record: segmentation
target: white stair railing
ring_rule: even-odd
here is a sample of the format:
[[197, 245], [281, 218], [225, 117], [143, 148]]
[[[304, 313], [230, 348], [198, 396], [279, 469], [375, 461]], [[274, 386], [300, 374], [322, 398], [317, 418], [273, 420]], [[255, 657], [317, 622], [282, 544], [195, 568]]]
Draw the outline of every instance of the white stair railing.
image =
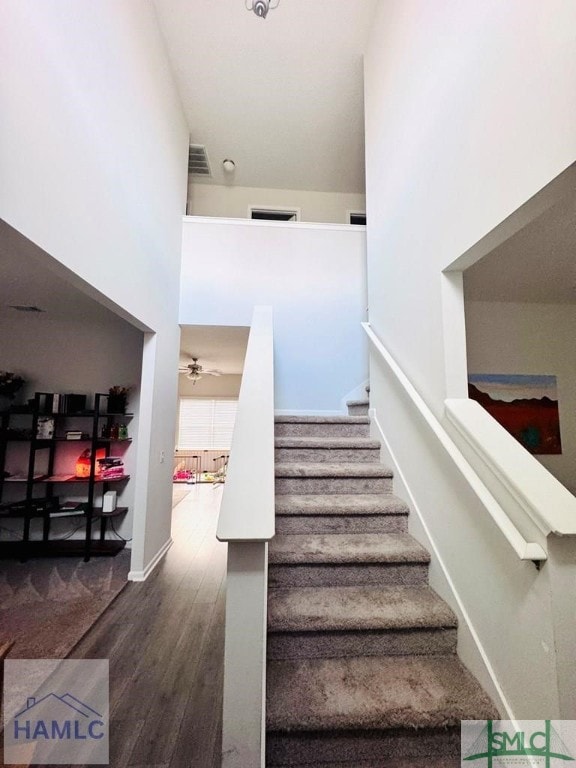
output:
[[254, 309], [243, 373], [236, 419], [216, 537], [228, 545], [224, 680], [222, 768], [263, 768], [265, 764], [265, 716], [268, 541], [275, 535], [274, 484], [274, 388], [272, 307], [259, 306]]
[[[435, 416], [368, 323], [361, 323], [374, 349], [385, 362], [398, 380], [437, 439], [492, 518], [517, 557], [523, 560], [531, 560], [537, 564], [547, 559], [547, 554], [541, 542], [529, 540], [512, 520], [507, 512], [479, 476], [477, 472]], [[449, 411], [453, 412], [455, 401], [447, 401]]]

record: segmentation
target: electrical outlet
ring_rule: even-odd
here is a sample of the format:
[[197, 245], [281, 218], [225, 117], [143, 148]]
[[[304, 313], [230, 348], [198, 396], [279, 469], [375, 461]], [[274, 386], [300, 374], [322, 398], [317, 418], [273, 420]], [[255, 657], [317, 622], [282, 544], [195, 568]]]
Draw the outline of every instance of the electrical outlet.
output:
[[163, 450], [161, 451], [160, 452], [160, 463], [164, 463], [165, 461], [165, 451]]

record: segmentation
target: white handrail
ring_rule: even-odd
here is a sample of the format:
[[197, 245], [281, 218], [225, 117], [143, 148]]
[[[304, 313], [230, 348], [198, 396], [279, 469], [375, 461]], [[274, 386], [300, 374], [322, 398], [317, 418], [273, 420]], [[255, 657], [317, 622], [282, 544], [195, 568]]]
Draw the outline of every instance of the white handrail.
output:
[[274, 481], [274, 388], [272, 307], [258, 305], [254, 310], [246, 355], [228, 467], [217, 530], [217, 538], [221, 541], [269, 541], [275, 534]]
[[272, 307], [259, 306], [254, 309], [244, 366], [240, 395], [217, 531], [217, 539], [228, 542], [222, 735], [222, 768], [262, 768], [265, 764], [265, 712], [268, 566], [268, 541], [275, 535], [274, 462], [274, 392]]
[[477, 496], [503, 534], [510, 545], [521, 560], [542, 561], [547, 559], [547, 555], [544, 549], [537, 543], [527, 541], [518, 529], [509, 518], [506, 513], [481, 480], [406, 376], [372, 329], [369, 323], [361, 323], [373, 346], [394, 374], [438, 440]]
[[553, 533], [559, 535], [576, 535], [576, 498], [541, 464], [533, 457], [476, 401], [469, 399], [446, 399], [445, 412], [448, 420], [462, 439], [472, 450], [498, 482], [531, 519], [544, 536]]

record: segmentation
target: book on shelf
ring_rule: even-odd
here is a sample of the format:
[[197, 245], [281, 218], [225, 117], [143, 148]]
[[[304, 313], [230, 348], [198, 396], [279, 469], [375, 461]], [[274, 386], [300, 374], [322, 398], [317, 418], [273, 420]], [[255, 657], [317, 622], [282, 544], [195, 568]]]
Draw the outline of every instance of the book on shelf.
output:
[[[28, 480], [28, 476], [25, 474], [19, 474], [17, 473], [4, 478], [5, 482], [25, 482]], [[45, 474], [41, 473], [34, 473], [33, 480], [41, 480], [45, 479]]]
[[81, 431], [70, 430], [65, 433], [66, 440], [82, 440], [85, 434]]
[[86, 395], [81, 394], [45, 393], [37, 393], [38, 411], [43, 414], [64, 414], [73, 415], [86, 411]]
[[50, 515], [52, 517], [65, 517], [77, 515], [84, 514], [85, 510], [85, 504], [78, 502], [70, 501], [62, 503], [58, 509], [51, 512]]
[[83, 502], [71, 501], [65, 501], [60, 506], [60, 510], [63, 511], [84, 510], [84, 506], [85, 506]]

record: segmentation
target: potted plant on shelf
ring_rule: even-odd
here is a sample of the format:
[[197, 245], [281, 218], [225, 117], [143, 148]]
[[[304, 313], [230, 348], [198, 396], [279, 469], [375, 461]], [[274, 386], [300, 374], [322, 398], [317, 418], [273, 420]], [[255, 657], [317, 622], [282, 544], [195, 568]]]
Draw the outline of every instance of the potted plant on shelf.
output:
[[127, 398], [131, 387], [119, 386], [114, 386], [109, 389], [108, 402], [108, 413], [115, 414], [123, 414], [126, 412]]
[[7, 371], [0, 371], [0, 408], [9, 406], [17, 393], [22, 387], [26, 381], [22, 377], [15, 373]]

